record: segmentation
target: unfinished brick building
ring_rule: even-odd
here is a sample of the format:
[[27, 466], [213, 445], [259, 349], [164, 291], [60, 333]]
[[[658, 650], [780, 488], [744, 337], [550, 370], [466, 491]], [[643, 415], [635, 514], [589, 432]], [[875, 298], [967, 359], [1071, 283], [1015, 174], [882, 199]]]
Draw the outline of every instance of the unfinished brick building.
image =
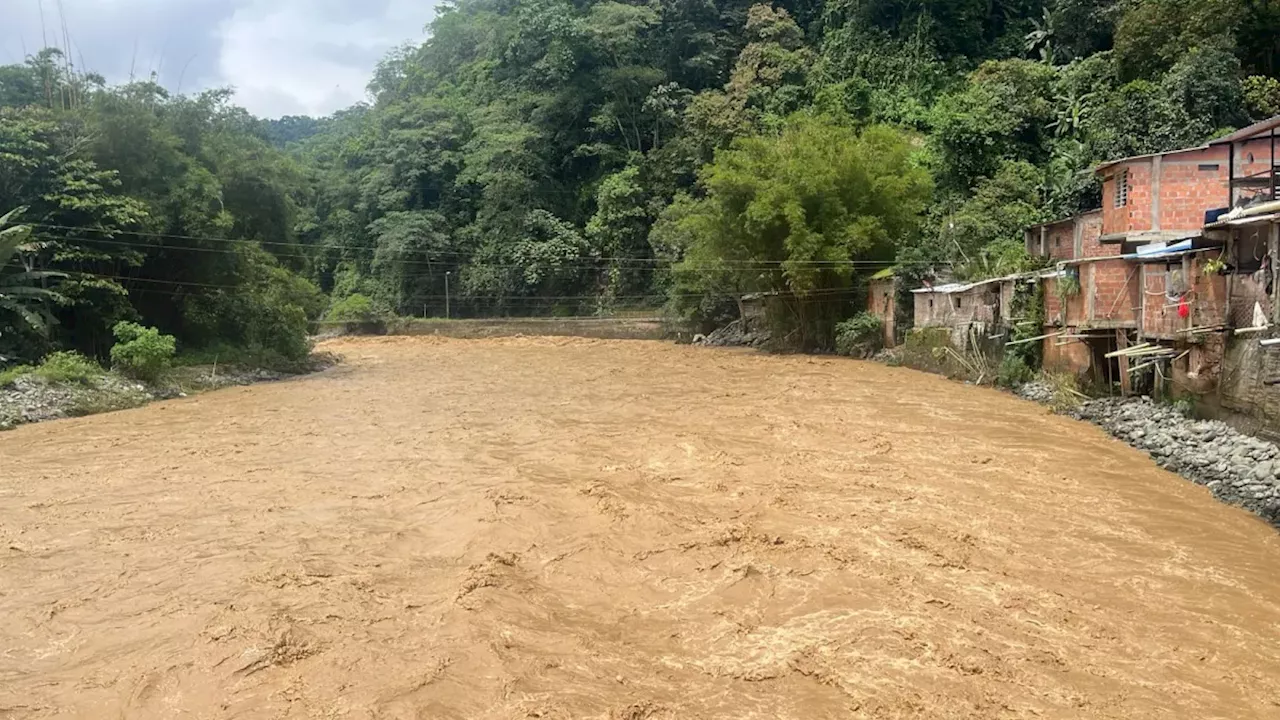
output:
[[[1280, 215], [1275, 147], [1280, 118], [1274, 118], [1198, 147], [1108, 162], [1095, 169], [1102, 181], [1102, 209], [1028, 229], [1025, 238], [1028, 252], [1054, 261], [1058, 270], [1045, 279], [1045, 362], [1048, 369], [1072, 372], [1127, 391], [1136, 370], [1154, 371], [1153, 383], [1196, 396], [1210, 404], [1280, 426], [1280, 391], [1259, 367], [1271, 362], [1280, 375], [1280, 358], [1272, 359], [1253, 333], [1263, 333], [1280, 320], [1275, 263]], [[1275, 412], [1260, 411], [1253, 395], [1274, 395]], [[1135, 352], [1132, 366], [1125, 352]]]

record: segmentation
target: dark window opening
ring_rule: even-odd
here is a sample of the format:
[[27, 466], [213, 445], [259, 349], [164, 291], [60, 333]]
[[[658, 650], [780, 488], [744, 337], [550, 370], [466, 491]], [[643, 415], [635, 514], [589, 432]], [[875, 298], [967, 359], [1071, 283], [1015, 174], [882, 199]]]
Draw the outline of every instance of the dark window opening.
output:
[[1126, 168], [1115, 176], [1115, 180], [1116, 184], [1113, 199], [1115, 208], [1127, 207], [1129, 195], [1129, 172]]
[[1244, 231], [1234, 244], [1235, 255], [1234, 260], [1235, 272], [1241, 274], [1252, 274], [1262, 269], [1264, 259], [1267, 254], [1267, 242], [1263, 232], [1255, 231]]
[[961, 296], [956, 296], [953, 298], [954, 308], [958, 310], [962, 309], [963, 302]]
[[1201, 171], [1208, 171], [1215, 172], [1220, 169], [1220, 164], [1200, 164], [1197, 168]]

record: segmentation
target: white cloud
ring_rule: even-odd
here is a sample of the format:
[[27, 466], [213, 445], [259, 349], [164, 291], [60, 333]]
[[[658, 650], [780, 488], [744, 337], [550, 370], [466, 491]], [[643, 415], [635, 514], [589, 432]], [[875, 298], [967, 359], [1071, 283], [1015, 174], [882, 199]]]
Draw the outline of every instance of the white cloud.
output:
[[[294, 114], [325, 115], [363, 99], [376, 64], [391, 49], [406, 42], [421, 40], [438, 0], [61, 0], [76, 64], [105, 75], [112, 83], [156, 73], [167, 88], [188, 92], [229, 85], [237, 88], [237, 102], [256, 114], [267, 117]], [[40, 8], [44, 6], [44, 35], [52, 40], [61, 25], [57, 0], [2, 0], [4, 20], [0, 22], [0, 63], [13, 62], [41, 47]]]
[[238, 102], [257, 114], [271, 117], [286, 114], [325, 115], [365, 98], [366, 88], [378, 60], [390, 49], [409, 40], [419, 40], [433, 12], [433, 2], [394, 0], [375, 10], [376, 2], [362, 5], [368, 13], [353, 13], [348, 2], [304, 0], [251, 0], [223, 22], [219, 31], [222, 44], [218, 67], [224, 83], [236, 86]]

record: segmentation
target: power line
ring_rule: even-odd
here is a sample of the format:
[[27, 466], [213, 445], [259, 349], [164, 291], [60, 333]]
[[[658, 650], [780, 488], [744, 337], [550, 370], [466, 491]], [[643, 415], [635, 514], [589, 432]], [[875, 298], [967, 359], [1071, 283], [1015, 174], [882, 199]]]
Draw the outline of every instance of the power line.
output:
[[[463, 301], [482, 301], [487, 300], [507, 302], [545, 301], [590, 300], [642, 300], [653, 299], [658, 300], [678, 297], [697, 298], [704, 297], [707, 293], [653, 293], [638, 295], [607, 296], [603, 294], [567, 296], [539, 295], [532, 296], [510, 295], [473, 295], [461, 293], [446, 295], [426, 295], [414, 296], [418, 300], [443, 300], [447, 298]], [[217, 284], [178, 280], [174, 280], [88, 273], [78, 273], [71, 276], [72, 280], [89, 278], [211, 289], [242, 290], [252, 284]], [[862, 291], [854, 288], [827, 288], [813, 291], [794, 299], [803, 300], [807, 297], [834, 297], [860, 295]], [[727, 294], [722, 297], [736, 297]]]
[[[48, 229], [106, 233], [110, 235], [125, 235], [142, 238], [176, 239], [224, 243], [254, 247], [266, 245], [298, 250], [310, 249], [315, 251], [346, 250], [377, 253], [381, 248], [358, 245], [316, 245], [254, 240], [116, 230], [79, 226], [27, 223], [32, 227]], [[847, 260], [721, 260], [720, 264], [734, 267], [757, 268], [773, 268], [788, 264], [823, 268], [852, 267], [883, 268], [904, 265], [941, 266], [949, 264], [923, 261], [865, 260], [851, 259]], [[232, 253], [236, 251], [193, 247], [71, 236], [40, 235], [45, 240], [70, 240], [163, 250], [178, 250], [196, 252], [217, 252]], [[671, 265], [680, 261], [655, 258], [600, 257], [580, 259], [601, 263], [624, 262]], [[470, 264], [488, 267], [505, 267], [476, 260], [474, 253], [423, 249], [406, 252], [465, 258], [472, 260]], [[439, 265], [445, 262], [394, 259], [390, 263]], [[272, 252], [273, 256], [303, 259], [315, 259], [313, 255]], [[587, 269], [598, 266], [580, 266]]]

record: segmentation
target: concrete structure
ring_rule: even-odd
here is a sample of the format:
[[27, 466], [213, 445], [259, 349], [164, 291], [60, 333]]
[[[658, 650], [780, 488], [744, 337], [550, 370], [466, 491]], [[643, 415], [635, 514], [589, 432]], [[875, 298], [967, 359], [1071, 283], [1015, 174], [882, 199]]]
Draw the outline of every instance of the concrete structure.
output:
[[962, 350], [982, 345], [993, 336], [1005, 334], [1012, 321], [1012, 306], [1018, 281], [1028, 281], [1029, 276], [1011, 276], [972, 283], [949, 283], [913, 290], [914, 302], [914, 324], [915, 328], [943, 327], [951, 330], [951, 343]]
[[897, 295], [899, 283], [894, 271], [890, 269], [886, 269], [872, 276], [869, 282], [867, 304], [868, 311], [880, 317], [883, 325], [884, 335], [883, 341], [886, 348], [894, 348], [897, 344], [897, 333], [898, 329], [897, 314]]

